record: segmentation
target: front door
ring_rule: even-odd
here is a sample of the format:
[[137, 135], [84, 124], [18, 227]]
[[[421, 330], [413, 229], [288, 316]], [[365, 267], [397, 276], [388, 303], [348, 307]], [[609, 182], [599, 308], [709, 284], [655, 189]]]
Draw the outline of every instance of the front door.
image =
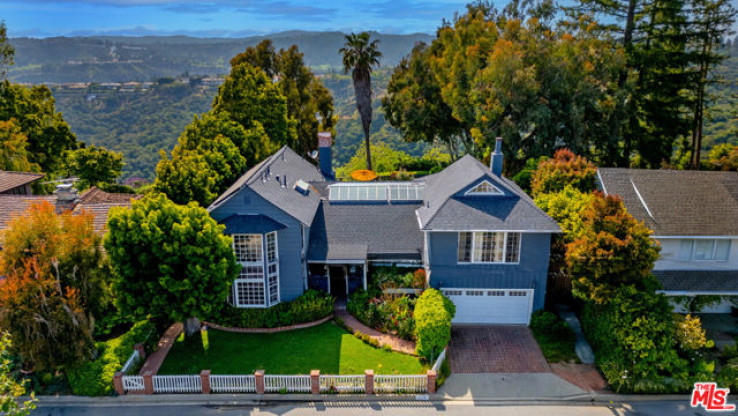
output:
[[346, 268], [343, 266], [330, 266], [330, 294], [338, 300], [344, 300], [345, 302], [347, 292], [346, 281]]

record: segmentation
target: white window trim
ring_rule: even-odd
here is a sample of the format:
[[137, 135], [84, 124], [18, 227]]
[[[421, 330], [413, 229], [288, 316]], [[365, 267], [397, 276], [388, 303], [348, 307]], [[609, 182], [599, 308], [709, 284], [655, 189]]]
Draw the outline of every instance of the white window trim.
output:
[[[233, 285], [232, 292], [234, 306], [241, 308], [266, 308], [269, 306], [268, 299], [268, 283], [267, 274], [268, 274], [266, 258], [266, 239], [264, 234], [254, 233], [237, 233], [232, 235], [232, 248], [235, 254], [236, 246], [236, 236], [252, 235], [253, 236], [257, 235], [260, 236], [261, 244], [261, 261], [236, 261], [242, 268], [252, 266], [262, 268], [262, 274], [261, 278], [236, 278]], [[237, 292], [237, 283], [258, 283], [259, 281], [263, 286], [263, 295], [262, 304], [241, 304]]]
[[[480, 196], [501, 195], [505, 194], [496, 186], [489, 181], [488, 180], [484, 180], [470, 189], [464, 193], [464, 196]], [[493, 188], [493, 189], [497, 191], [477, 192], [473, 192], [478, 188], [484, 184], [486, 184]]]
[[[497, 265], [519, 265], [520, 263], [522, 240], [522, 235], [519, 236], [518, 241], [518, 262], [508, 262], [503, 260], [507, 258], [507, 245], [508, 234], [512, 233], [521, 234], [517, 232], [499, 231], [491, 231], [461, 231], [457, 233], [457, 248], [456, 252], [457, 264], [462, 265], [480, 265], [478, 264], [488, 265], [492, 264]], [[493, 261], [489, 262], [485, 261], [473, 261], [476, 243], [476, 239], [474, 233], [478, 232], [504, 233], [504, 237], [502, 262], [497, 262]], [[458, 261], [458, 250], [461, 243], [460, 238], [460, 234], [463, 232], [468, 232], [472, 233], [471, 261]]]
[[[715, 258], [718, 244], [717, 243], [719, 239], [699, 239], [703, 241], [708, 240], [712, 240], [712, 252], [711, 254], [712, 258], [708, 259], [695, 259], [696, 242], [698, 239], [689, 238], [682, 241], [688, 240], [692, 242], [691, 250], [689, 259], [682, 259], [681, 257], [678, 257], [678, 261], [683, 262], [714, 262], [725, 263], [729, 261], [732, 248], [732, 241], [728, 239], [729, 243], [729, 248], [726, 259], [719, 259]], [[679, 252], [676, 254], [679, 256]]]
[[[277, 280], [277, 299], [274, 303], [268, 302], [270, 307], [279, 304], [281, 301], [280, 274], [279, 263], [279, 259], [278, 236], [276, 231], [264, 234], [265, 247], [267, 251], [265, 254], [265, 258], [267, 266], [265, 270], [266, 282], [267, 301], [271, 300], [271, 294], [269, 286], [269, 276], [276, 276]], [[268, 250], [268, 246], [266, 246], [266, 240], [268, 234], [274, 234], [275, 256], [275, 260], [271, 262], [268, 261]], [[277, 267], [276, 268], [275, 273], [271, 274], [270, 275], [268, 267], [273, 264]]]

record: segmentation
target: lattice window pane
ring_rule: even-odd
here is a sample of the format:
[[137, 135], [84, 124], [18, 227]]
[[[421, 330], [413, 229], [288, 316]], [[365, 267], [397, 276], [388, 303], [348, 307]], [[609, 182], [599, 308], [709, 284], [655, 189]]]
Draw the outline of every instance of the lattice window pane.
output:
[[470, 232], [460, 232], [458, 239], [458, 262], [471, 262], [472, 246], [472, 242], [473, 234]]
[[233, 244], [236, 261], [245, 263], [262, 262], [262, 234], [233, 234]]
[[248, 281], [250, 280], [237, 279], [234, 283], [234, 295], [236, 306], [264, 306], [264, 284], [263, 280], [259, 281]]
[[275, 231], [270, 233], [266, 234], [267, 258], [267, 262], [273, 262], [277, 260], [277, 236]]
[[520, 233], [507, 233], [506, 250], [506, 257], [505, 261], [509, 263], [517, 263], [519, 260]]

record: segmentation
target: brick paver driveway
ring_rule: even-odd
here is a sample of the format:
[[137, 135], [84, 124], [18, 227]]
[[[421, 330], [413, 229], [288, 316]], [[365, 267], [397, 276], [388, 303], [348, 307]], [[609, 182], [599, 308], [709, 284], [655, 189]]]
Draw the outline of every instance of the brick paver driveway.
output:
[[449, 364], [453, 373], [494, 373], [517, 372], [550, 372], [551, 370], [529, 328], [525, 326], [453, 326], [451, 341], [449, 347]]

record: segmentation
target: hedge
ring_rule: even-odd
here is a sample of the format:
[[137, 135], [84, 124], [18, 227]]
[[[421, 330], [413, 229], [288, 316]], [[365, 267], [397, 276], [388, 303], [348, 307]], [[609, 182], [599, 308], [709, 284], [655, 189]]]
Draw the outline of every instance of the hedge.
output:
[[70, 387], [75, 395], [90, 396], [99, 396], [112, 394], [113, 389], [112, 381], [115, 372], [120, 370], [122, 366], [132, 353], [135, 344], [141, 342], [148, 346], [147, 350], [151, 351], [151, 346], [158, 340], [155, 325], [148, 321], [142, 321], [137, 323], [126, 333], [116, 338], [96, 344], [97, 356], [95, 360], [82, 363], [75, 366], [67, 372], [67, 379]]
[[455, 307], [453, 303], [439, 291], [434, 289], [426, 289], [418, 299], [414, 310], [416, 341], [416, 352], [422, 357], [431, 362], [437, 357], [450, 341], [451, 335], [451, 321], [455, 314]]
[[284, 302], [269, 308], [238, 308], [227, 305], [215, 316], [209, 319], [215, 324], [232, 327], [247, 328], [272, 328], [312, 322], [329, 316], [333, 310], [333, 299], [330, 295], [311, 289], [292, 301]]

